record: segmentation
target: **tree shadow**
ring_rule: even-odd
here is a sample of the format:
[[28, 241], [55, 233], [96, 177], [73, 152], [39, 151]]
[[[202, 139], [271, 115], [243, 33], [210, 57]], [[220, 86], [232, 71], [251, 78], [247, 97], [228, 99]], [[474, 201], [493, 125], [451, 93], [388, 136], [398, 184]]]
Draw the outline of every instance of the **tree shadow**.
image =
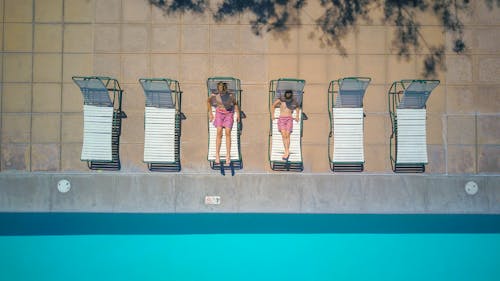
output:
[[214, 19], [219, 22], [225, 19], [225, 18], [243, 14], [244, 13], [250, 13], [252, 16], [250, 23], [252, 30], [256, 35], [260, 35], [264, 32], [283, 32], [288, 30], [291, 26], [300, 24], [299, 12], [303, 7], [305, 3], [305, 0], [280, 0], [276, 1], [264, 0], [224, 0], [218, 7], [214, 14]]
[[167, 14], [177, 13], [178, 12], [182, 13], [190, 11], [197, 13], [204, 13], [208, 6], [206, 0], [176, 0], [172, 1], [158, 0], [148, 0], [152, 5], [157, 7], [163, 11]]
[[[459, 15], [471, 10], [472, 1], [466, 0], [318, 0], [323, 10], [322, 15], [315, 19], [316, 29], [319, 33], [319, 44], [323, 47], [327, 46], [336, 48], [343, 55], [347, 55], [348, 50], [343, 46], [342, 42], [350, 32], [356, 32], [356, 28], [361, 20], [370, 23], [373, 19], [370, 13], [374, 8], [384, 9], [382, 21], [387, 25], [395, 25], [394, 38], [391, 44], [397, 51], [398, 57], [408, 59], [412, 54], [425, 53], [422, 72], [422, 76], [428, 78], [436, 77], [438, 70], [445, 70], [445, 64], [444, 57], [446, 48], [445, 44], [435, 45], [427, 42], [421, 31], [421, 20], [418, 13], [429, 13], [436, 17], [441, 25], [443, 32], [449, 33], [453, 41], [451, 49], [458, 54], [466, 52], [467, 46], [464, 40], [464, 25]], [[211, 13], [216, 22], [221, 22], [228, 18], [249, 14], [249, 22], [252, 32], [257, 36], [271, 32], [275, 37], [282, 33], [285, 40], [290, 29], [301, 25], [300, 16], [307, 0], [221, 0], [213, 11], [209, 4], [209, 0], [147, 0], [153, 5], [161, 9], [168, 14], [180, 12]], [[500, 7], [500, 0], [483, 0], [489, 8]]]

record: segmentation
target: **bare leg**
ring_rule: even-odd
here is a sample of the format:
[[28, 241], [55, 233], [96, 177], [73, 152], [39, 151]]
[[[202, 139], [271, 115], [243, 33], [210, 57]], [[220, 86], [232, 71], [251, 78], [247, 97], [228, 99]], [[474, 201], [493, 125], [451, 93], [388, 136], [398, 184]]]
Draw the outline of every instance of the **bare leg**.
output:
[[290, 154], [289, 147], [290, 149], [290, 132], [286, 131], [283, 131], [284, 137], [284, 145], [285, 151], [284, 158], [288, 158]]
[[230, 164], [231, 160], [231, 154], [230, 156], [231, 150], [231, 128], [225, 128], [226, 142], [226, 164]]
[[281, 131], [283, 146], [284, 144], [284, 155], [283, 153], [282, 158], [286, 158], [287, 156], [287, 152], [288, 150], [286, 142], [287, 144], [287, 132], [284, 130]]
[[216, 150], [215, 163], [218, 164], [220, 163], [220, 150], [221, 146], [222, 132], [222, 127], [218, 127], [217, 129], [216, 144]]

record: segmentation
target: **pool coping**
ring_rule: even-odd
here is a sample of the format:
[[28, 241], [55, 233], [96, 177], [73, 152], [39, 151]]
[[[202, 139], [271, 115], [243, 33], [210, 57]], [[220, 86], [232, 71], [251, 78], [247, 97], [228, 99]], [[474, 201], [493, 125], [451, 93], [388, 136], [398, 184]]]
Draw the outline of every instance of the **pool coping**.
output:
[[[234, 177], [228, 176], [224, 177], [216, 173], [151, 173], [95, 172], [60, 173], [38, 172], [33, 173], [4, 172], [0, 174], [0, 212], [93, 212], [116, 213], [308, 213], [371, 214], [500, 214], [500, 175], [387, 174], [353, 173], [237, 173]], [[470, 181], [475, 181], [479, 187], [479, 191], [473, 195], [468, 195], [463, 186]], [[71, 190], [66, 193], [58, 192], [57, 183], [66, 178], [71, 184]], [[205, 204], [205, 196], [219, 196], [219, 204]]]

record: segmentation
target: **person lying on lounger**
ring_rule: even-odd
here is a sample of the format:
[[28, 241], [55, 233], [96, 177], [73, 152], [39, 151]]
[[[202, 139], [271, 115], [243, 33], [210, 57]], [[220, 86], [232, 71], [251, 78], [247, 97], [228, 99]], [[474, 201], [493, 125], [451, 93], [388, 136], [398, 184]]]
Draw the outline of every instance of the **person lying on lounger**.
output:
[[[211, 94], [207, 101], [208, 107], [209, 121], [212, 122], [217, 129], [216, 144], [216, 151], [215, 164], [220, 164], [220, 152], [222, 137], [222, 130], [225, 129], [226, 141], [226, 163], [228, 166], [231, 162], [230, 152], [231, 150], [231, 132], [234, 121], [234, 114], [236, 114], [236, 121], [239, 122], [239, 110], [236, 98], [233, 93], [229, 93], [227, 90], [227, 84], [221, 81], [217, 85], [217, 92]], [[215, 120], [212, 111], [212, 106], [216, 107]]]
[[290, 135], [292, 131], [293, 127], [293, 111], [296, 110], [296, 114], [295, 121], [299, 122], [300, 105], [293, 96], [293, 92], [290, 90], [286, 90], [283, 96], [280, 97], [275, 100], [271, 107], [272, 120], [276, 119], [275, 118], [274, 114], [276, 106], [280, 106], [280, 115], [278, 119], [278, 129], [282, 136], [284, 147], [284, 153], [282, 157], [283, 161], [287, 161], [290, 155]]

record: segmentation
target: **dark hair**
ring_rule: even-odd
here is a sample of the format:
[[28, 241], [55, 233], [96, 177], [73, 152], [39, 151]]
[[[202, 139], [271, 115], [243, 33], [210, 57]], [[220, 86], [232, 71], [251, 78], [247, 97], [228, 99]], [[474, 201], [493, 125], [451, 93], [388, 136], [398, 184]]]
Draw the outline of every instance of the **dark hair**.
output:
[[218, 87], [221, 86], [222, 86], [222, 90], [225, 92], [227, 92], [228, 89], [227, 84], [226, 82], [220, 81], [217, 83], [217, 90], [218, 92]]
[[284, 98], [287, 99], [291, 99], [293, 96], [293, 92], [290, 90], [286, 90], [284, 94]]

